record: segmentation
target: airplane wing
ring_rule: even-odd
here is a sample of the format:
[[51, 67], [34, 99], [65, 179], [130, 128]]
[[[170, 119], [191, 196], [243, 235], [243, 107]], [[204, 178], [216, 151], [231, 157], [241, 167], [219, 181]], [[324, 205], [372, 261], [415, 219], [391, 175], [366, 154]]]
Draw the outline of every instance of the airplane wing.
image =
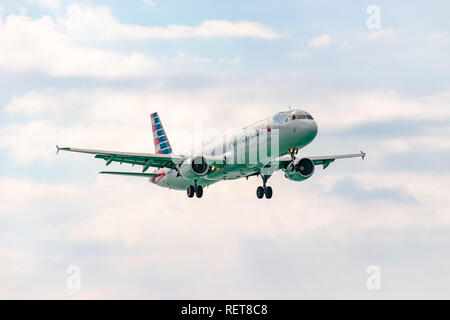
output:
[[[304, 157], [311, 159], [315, 165], [323, 165], [323, 169], [328, 168], [329, 164], [333, 162], [337, 159], [352, 158], [360, 157], [364, 160], [366, 153], [360, 151], [360, 153], [350, 154], [336, 155], [324, 156], [320, 156]], [[281, 168], [286, 168], [288, 164], [293, 160], [290, 156], [285, 156], [278, 159], [280, 169]]]
[[101, 174], [105, 174], [120, 175], [133, 176], [149, 178], [152, 177], [156, 177], [157, 175], [157, 173], [145, 173], [127, 172], [120, 172], [106, 171], [102, 171], [98, 173]]
[[92, 154], [96, 158], [104, 159], [107, 166], [113, 162], [126, 163], [134, 165], [143, 165], [143, 173], [147, 171], [149, 167], [164, 168], [162, 167], [175, 168], [186, 159], [184, 157], [171, 154], [162, 154], [140, 153], [133, 153], [110, 151], [87, 149], [64, 147], [62, 148], [57, 146], [57, 154], [60, 151], [76, 152], [81, 153]]

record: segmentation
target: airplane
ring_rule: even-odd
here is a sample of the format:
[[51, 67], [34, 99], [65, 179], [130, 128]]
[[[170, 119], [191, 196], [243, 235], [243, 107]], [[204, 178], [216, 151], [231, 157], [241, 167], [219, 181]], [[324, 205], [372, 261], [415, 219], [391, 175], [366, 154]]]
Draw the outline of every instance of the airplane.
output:
[[[62, 147], [56, 146], [57, 154], [61, 151], [66, 151], [90, 154], [97, 158], [105, 160], [107, 166], [113, 162], [123, 163], [142, 166], [142, 172], [125, 172], [103, 171], [99, 174], [109, 174], [142, 177], [148, 178], [150, 182], [158, 186], [178, 190], [186, 190], [188, 198], [201, 198], [203, 194], [203, 188], [223, 180], [232, 180], [257, 176], [262, 178], [262, 186], [257, 187], [256, 194], [258, 199], [266, 198], [271, 199], [274, 191], [266, 183], [275, 171], [282, 170], [286, 178], [293, 181], [304, 181], [312, 176], [316, 165], [322, 165], [324, 169], [337, 159], [361, 157], [364, 161], [366, 154], [362, 152], [351, 154], [306, 157], [297, 155], [299, 150], [312, 142], [317, 135], [318, 129], [317, 123], [308, 112], [298, 109], [290, 109], [281, 112], [226, 135], [221, 138], [205, 143], [200, 147], [192, 150], [189, 154], [174, 154], [158, 113], [154, 112], [150, 115], [155, 149], [155, 153], [134, 153]], [[153, 172], [147, 172], [150, 167], [155, 168]]]

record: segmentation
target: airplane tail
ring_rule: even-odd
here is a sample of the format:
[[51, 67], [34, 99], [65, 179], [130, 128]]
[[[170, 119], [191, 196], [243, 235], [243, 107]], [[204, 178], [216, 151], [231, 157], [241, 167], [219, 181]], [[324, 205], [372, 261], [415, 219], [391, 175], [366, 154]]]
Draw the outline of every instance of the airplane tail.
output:
[[150, 114], [151, 117], [151, 121], [155, 148], [155, 152], [158, 154], [171, 154], [172, 150], [169, 141], [167, 137], [161, 121], [157, 112]]

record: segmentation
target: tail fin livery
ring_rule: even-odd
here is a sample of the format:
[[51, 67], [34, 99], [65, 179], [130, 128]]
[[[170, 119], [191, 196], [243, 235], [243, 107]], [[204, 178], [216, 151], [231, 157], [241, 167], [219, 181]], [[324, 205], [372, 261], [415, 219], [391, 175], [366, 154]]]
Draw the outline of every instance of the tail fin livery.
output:
[[155, 152], [158, 154], [171, 154], [172, 150], [164, 129], [157, 112], [150, 114], [151, 118], [151, 121], [155, 148]]

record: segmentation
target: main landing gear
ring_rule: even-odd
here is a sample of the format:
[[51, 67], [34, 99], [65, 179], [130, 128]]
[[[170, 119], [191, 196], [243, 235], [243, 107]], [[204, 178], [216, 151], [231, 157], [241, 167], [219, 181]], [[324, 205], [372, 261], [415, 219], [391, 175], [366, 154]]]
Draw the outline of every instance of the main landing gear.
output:
[[194, 197], [194, 193], [195, 194], [197, 198], [201, 198], [203, 194], [203, 187], [199, 185], [198, 186], [196, 182], [195, 181], [195, 185], [190, 185], [187, 189], [187, 196], [190, 198]]
[[257, 196], [258, 199], [262, 199], [264, 196], [268, 199], [272, 199], [271, 198], [273, 194], [272, 188], [270, 186], [266, 186], [266, 183], [269, 178], [269, 176], [262, 176], [263, 182], [263, 186], [260, 186], [258, 187], [256, 192]]

